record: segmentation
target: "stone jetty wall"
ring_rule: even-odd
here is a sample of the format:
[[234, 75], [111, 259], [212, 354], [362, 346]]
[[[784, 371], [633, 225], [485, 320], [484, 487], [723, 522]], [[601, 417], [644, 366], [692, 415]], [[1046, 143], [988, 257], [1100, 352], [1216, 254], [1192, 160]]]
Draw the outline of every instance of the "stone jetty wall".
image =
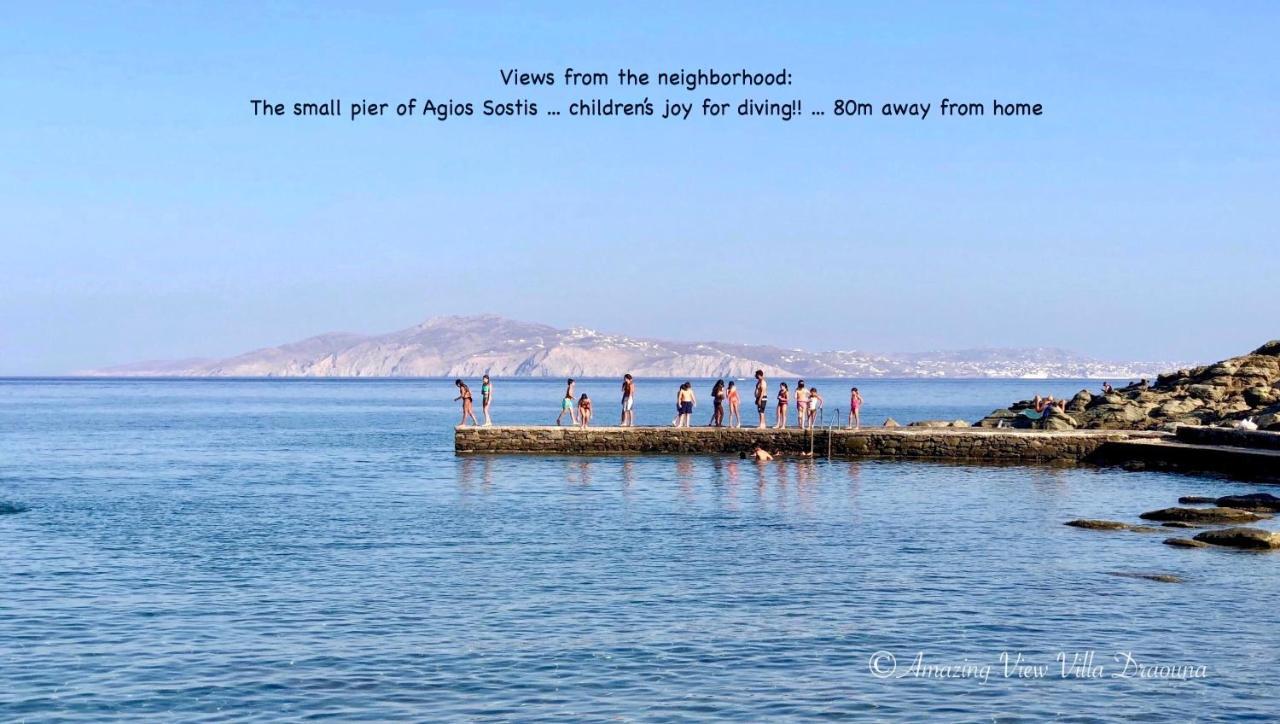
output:
[[1214, 445], [1273, 450], [1280, 450], [1280, 432], [1251, 431], [1212, 427], [1180, 426], [1176, 429], [1176, 437], [1179, 442], [1201, 445]]
[[645, 453], [686, 454], [736, 454], [759, 445], [772, 453], [795, 454], [811, 452], [818, 456], [861, 457], [1019, 463], [1078, 462], [1090, 459], [1108, 442], [1137, 438], [1168, 438], [1163, 433], [1102, 431], [1045, 432], [1024, 430], [963, 428], [941, 429], [910, 429], [818, 430], [811, 433], [798, 430], [644, 427], [627, 428], [607, 427], [582, 429], [567, 427], [525, 426], [497, 427], [461, 427], [455, 429], [455, 451], [462, 454], [481, 453], [596, 454]]

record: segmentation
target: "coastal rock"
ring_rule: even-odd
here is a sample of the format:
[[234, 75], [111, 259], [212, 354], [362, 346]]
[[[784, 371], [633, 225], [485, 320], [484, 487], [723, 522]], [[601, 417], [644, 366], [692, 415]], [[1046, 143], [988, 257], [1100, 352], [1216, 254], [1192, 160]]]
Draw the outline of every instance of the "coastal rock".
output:
[[1040, 428], [1046, 430], [1070, 430], [1074, 429], [1078, 426], [1075, 420], [1071, 416], [1055, 407], [1048, 407], [1041, 420]]
[[1195, 540], [1212, 545], [1246, 549], [1271, 550], [1280, 548], [1280, 534], [1256, 528], [1244, 527], [1233, 527], [1224, 529], [1206, 531], [1195, 536]]
[[967, 420], [958, 419], [953, 421], [950, 425], [950, 427], [961, 428], [967, 428], [973, 426]]
[[1254, 355], [1280, 357], [1280, 340], [1272, 340], [1261, 346], [1252, 353]]
[[1134, 572], [1126, 572], [1114, 571], [1107, 574], [1120, 577], [1140, 579], [1166, 583], [1182, 583], [1183, 579], [1173, 574]]
[[[1201, 505], [1221, 504], [1218, 498], [1205, 496], [1183, 496], [1178, 499], [1178, 503], [1182, 504]], [[1234, 507], [1229, 505], [1225, 507]]]
[[1076, 519], [1063, 524], [1068, 526], [1096, 530], [1124, 530], [1128, 528], [1129, 524], [1117, 521], [1090, 519]]
[[897, 421], [890, 417], [885, 420], [882, 427], [889, 428], [897, 428], [901, 427], [901, 424], [897, 422]]
[[1145, 533], [1162, 532], [1159, 528], [1137, 525], [1116, 521], [1093, 519], [1078, 519], [1067, 522], [1064, 525], [1092, 530], [1122, 531]]
[[1232, 523], [1253, 522], [1271, 517], [1239, 509], [1223, 507], [1197, 508], [1188, 508], [1175, 507], [1141, 513], [1139, 517], [1145, 520], [1164, 521], [1180, 521], [1192, 523]]
[[[1105, 394], [1078, 393], [1068, 404], [1068, 411], [1075, 426], [1085, 429], [1118, 429], [1159, 430], [1170, 423], [1205, 426], [1232, 426], [1252, 417], [1260, 430], [1280, 430], [1280, 340], [1266, 343], [1251, 353], [1204, 366], [1160, 374], [1154, 385], [1132, 384]], [[1013, 415], [1030, 404], [1023, 401], [993, 413], [977, 423], [980, 427], [994, 427], [1000, 424], [1022, 426]], [[1050, 419], [1034, 426], [1056, 429], [1066, 425], [1066, 421]]]
[[1246, 510], [1275, 512], [1280, 510], [1280, 498], [1269, 493], [1255, 493], [1253, 494], [1237, 495], [1220, 497], [1213, 501], [1216, 505], [1231, 508]]
[[1024, 419], [1015, 411], [1008, 409], [1001, 409], [994, 411], [985, 417], [976, 424], [977, 427], [990, 428], [1014, 427], [1016, 422], [1019, 418]]
[[1093, 396], [1088, 390], [1080, 390], [1076, 395], [1071, 398], [1067, 405], [1067, 412], [1083, 412], [1093, 400]]
[[1168, 538], [1163, 541], [1164, 544], [1169, 546], [1191, 548], [1202, 548], [1209, 547], [1207, 543], [1192, 539], [1180, 538]]
[[1199, 525], [1182, 521], [1168, 521], [1162, 523], [1161, 526], [1167, 528], [1173, 528], [1194, 529], [1202, 526]]
[[1280, 404], [1267, 409], [1269, 410], [1256, 417], [1255, 421], [1258, 425], [1260, 430], [1276, 431], [1280, 431]]
[[925, 420], [923, 421], [915, 421], [908, 423], [908, 427], [917, 428], [944, 428], [953, 426], [950, 422], [942, 420]]
[[1172, 418], [1180, 417], [1193, 411], [1202, 406], [1202, 403], [1198, 400], [1187, 398], [1176, 398], [1167, 401], [1155, 408], [1152, 412], [1152, 416]]
[[1280, 396], [1275, 389], [1269, 387], [1255, 386], [1245, 389], [1242, 394], [1245, 403], [1251, 407], [1262, 407], [1275, 403]]

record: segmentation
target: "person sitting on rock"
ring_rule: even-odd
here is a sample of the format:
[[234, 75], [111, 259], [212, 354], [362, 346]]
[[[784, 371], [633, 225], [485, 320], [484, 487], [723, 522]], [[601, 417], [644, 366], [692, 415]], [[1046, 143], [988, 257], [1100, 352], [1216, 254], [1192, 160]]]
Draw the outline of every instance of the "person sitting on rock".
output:
[[1111, 394], [1114, 390], [1113, 386], [1108, 381], [1104, 381], [1102, 385], [1102, 392], [1104, 395]]

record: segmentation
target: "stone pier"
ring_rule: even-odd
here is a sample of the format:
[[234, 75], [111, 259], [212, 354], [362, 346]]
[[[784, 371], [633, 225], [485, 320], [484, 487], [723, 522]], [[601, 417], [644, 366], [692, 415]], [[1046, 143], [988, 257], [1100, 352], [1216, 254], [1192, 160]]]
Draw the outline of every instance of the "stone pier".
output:
[[856, 431], [843, 429], [806, 431], [745, 428], [597, 427], [587, 428], [544, 426], [495, 426], [455, 428], [455, 451], [460, 454], [518, 453], [600, 455], [650, 453], [673, 454], [734, 454], [753, 449], [756, 444], [775, 454], [793, 455], [811, 452], [820, 457], [904, 459], [996, 463], [1074, 463], [1093, 460], [1108, 443], [1135, 440], [1157, 440], [1172, 437], [1165, 433], [1116, 431], [1043, 431], [971, 428], [868, 428]]

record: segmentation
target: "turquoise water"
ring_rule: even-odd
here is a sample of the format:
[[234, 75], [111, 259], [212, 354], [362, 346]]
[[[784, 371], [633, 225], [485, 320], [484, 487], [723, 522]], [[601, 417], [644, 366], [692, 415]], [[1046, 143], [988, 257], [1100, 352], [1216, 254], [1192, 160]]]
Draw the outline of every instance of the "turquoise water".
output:
[[[1274, 719], [1280, 700], [1272, 676], [1280, 669], [1277, 555], [1163, 547], [1161, 534], [1099, 533], [1062, 526], [1076, 516], [1133, 520], [1143, 510], [1173, 505], [1179, 495], [1255, 491], [1265, 487], [1204, 478], [1095, 469], [993, 468], [875, 462], [781, 460], [764, 466], [718, 457], [454, 457], [450, 432], [456, 413], [450, 381], [60, 381], [0, 380], [0, 512], [0, 676], [0, 719], [461, 719], [924, 718], [964, 720], [1019, 718]], [[1091, 383], [1030, 381], [865, 381], [867, 420], [976, 417], [1037, 392], [1063, 395]], [[562, 387], [559, 381], [498, 381], [497, 422], [551, 422]], [[639, 422], [669, 422], [675, 385], [642, 380]], [[602, 418], [616, 415], [616, 382], [586, 382]], [[1179, 667], [1182, 679], [1140, 677], [1116, 652], [1146, 666]], [[1093, 652], [1092, 666], [1062, 677], [1060, 661]], [[1171, 585], [1112, 573], [1169, 572], [1185, 580]], [[819, 381], [818, 386], [847, 391], [850, 383]]]

